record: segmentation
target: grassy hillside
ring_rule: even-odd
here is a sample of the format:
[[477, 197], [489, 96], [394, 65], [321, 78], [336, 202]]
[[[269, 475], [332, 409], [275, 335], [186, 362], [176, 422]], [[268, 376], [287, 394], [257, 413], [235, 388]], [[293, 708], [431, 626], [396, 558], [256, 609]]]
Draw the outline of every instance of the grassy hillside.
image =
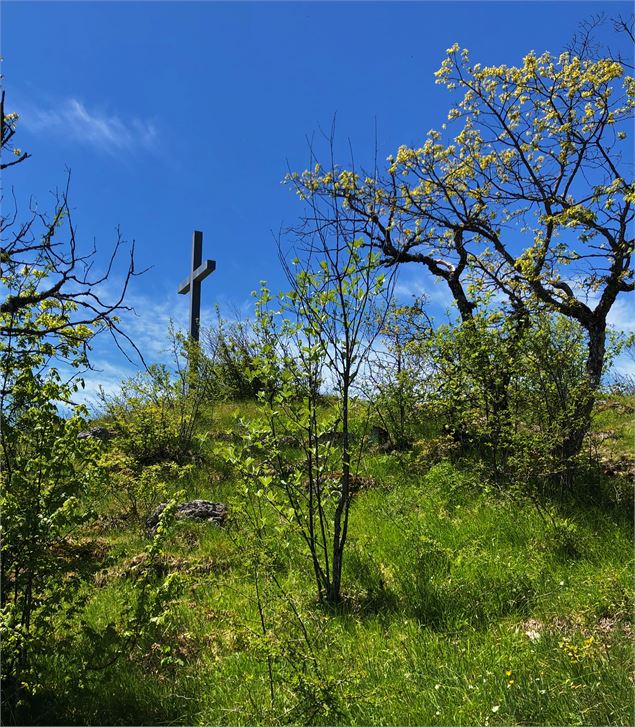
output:
[[[275, 517], [264, 509], [269, 535], [259, 541], [246, 517], [239, 484], [219, 452], [237, 416], [253, 417], [257, 405], [225, 405], [203, 424], [204, 450], [197, 464], [163, 485], [168, 490], [181, 489], [180, 499], [202, 498], [229, 503], [233, 515], [225, 528], [177, 520], [160, 553], [150, 554], [142, 520], [126, 515], [121, 499], [107, 495], [94, 504], [99, 517], [68, 546], [94, 571], [84, 611], [76, 617], [77, 634], [60, 632], [45, 661], [46, 685], [19, 716], [22, 721], [49, 724], [508, 724], [631, 724], [633, 711], [633, 561], [632, 502], [625, 476], [596, 474], [602, 487], [618, 495], [601, 506], [592, 498], [545, 502], [538, 508], [525, 496], [494, 489], [480, 476], [475, 462], [403, 453], [385, 454], [369, 447], [360, 467], [366, 484], [353, 501], [344, 570], [344, 601], [336, 610], [318, 605], [310, 565], [296, 536], [276, 529]], [[593, 445], [602, 449], [600, 459], [623, 460], [632, 450], [633, 422], [628, 399], [599, 407]], [[106, 624], [136, 624], [129, 611], [139, 604], [140, 580], [155, 587], [167, 584], [162, 596], [153, 595], [153, 618], [141, 633], [103, 632]], [[116, 456], [116, 438], [106, 456]]]

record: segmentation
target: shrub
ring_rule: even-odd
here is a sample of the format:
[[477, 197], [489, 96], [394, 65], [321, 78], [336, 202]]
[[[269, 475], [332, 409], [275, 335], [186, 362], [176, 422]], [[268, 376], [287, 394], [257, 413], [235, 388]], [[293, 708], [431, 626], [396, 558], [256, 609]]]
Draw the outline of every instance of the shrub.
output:
[[567, 560], [579, 558], [580, 557], [583, 544], [582, 536], [575, 522], [567, 518], [556, 518], [550, 525], [545, 538], [545, 545], [555, 553], [559, 557]]
[[118, 394], [108, 395], [102, 390], [100, 396], [104, 418], [117, 433], [117, 446], [139, 465], [144, 466], [170, 461], [182, 464], [199, 455], [195, 431], [205, 403], [205, 413], [209, 416], [218, 397], [209, 374], [209, 361], [202, 354], [198, 346], [171, 328], [172, 348], [172, 368], [165, 365], [151, 365], [143, 372], [122, 382]]
[[417, 299], [411, 306], [397, 306], [393, 300], [385, 311], [378, 311], [380, 330], [379, 345], [370, 358], [361, 387], [366, 397], [371, 403], [374, 418], [385, 431], [393, 448], [402, 450], [410, 447], [415, 440], [430, 432], [430, 419], [423, 415], [423, 406], [428, 395], [431, 372], [429, 359], [420, 341], [431, 333], [431, 323], [425, 312], [423, 299]]
[[[257, 325], [241, 320], [227, 321], [217, 312], [216, 324], [205, 331], [203, 348], [207, 359], [205, 375], [207, 388], [212, 388], [221, 399], [239, 401], [256, 399], [264, 387], [264, 382], [257, 374], [257, 362], [266, 346], [262, 331]], [[278, 388], [280, 382], [268, 381], [269, 385], [275, 384], [274, 388]]]
[[191, 473], [192, 465], [179, 465], [171, 460], [141, 467], [133, 457], [117, 450], [113, 450], [103, 455], [100, 463], [106, 475], [105, 493], [122, 515], [131, 517], [144, 527], [147, 519], [160, 503], [166, 501]]
[[2, 512], [1, 549], [1, 598], [3, 711], [11, 716], [25, 696], [41, 687], [41, 661], [51, 647], [50, 639], [55, 627], [69, 619], [79, 604], [78, 592], [82, 582], [81, 554], [72, 550], [71, 536], [91, 515], [92, 496], [103, 480], [97, 461], [99, 444], [94, 440], [78, 438], [86, 412], [83, 407], [75, 407], [67, 419], [60, 414], [58, 405], [72, 396], [73, 388], [63, 383], [55, 369], [40, 375], [27, 368], [13, 378], [12, 399], [15, 408], [8, 407], [2, 411], [2, 493], [0, 497]]

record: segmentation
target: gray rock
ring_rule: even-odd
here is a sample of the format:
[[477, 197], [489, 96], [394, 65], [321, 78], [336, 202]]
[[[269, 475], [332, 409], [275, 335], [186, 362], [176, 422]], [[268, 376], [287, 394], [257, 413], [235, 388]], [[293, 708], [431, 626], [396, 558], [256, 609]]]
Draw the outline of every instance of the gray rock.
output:
[[98, 439], [102, 441], [106, 441], [110, 439], [114, 436], [114, 432], [105, 427], [97, 426], [89, 429], [89, 430], [78, 433], [78, 439]]
[[238, 438], [237, 434], [233, 432], [222, 431], [215, 434], [213, 436], [216, 441], [228, 442], [232, 442], [237, 440]]
[[380, 426], [371, 427], [368, 435], [371, 442], [380, 446], [388, 444], [390, 441], [390, 436], [387, 430]]
[[279, 436], [278, 440], [278, 444], [282, 447], [295, 448], [300, 447], [302, 443], [299, 437], [289, 434]]
[[[182, 504], [177, 507], [176, 514], [176, 518], [204, 521], [217, 526], [223, 525], [228, 515], [228, 508], [226, 504], [197, 499]], [[155, 535], [159, 520], [161, 514], [166, 507], [166, 503], [162, 503], [155, 510], [146, 521], [147, 532], [150, 537]]]
[[[340, 447], [344, 445], [344, 433], [340, 431], [327, 431], [320, 434], [318, 437], [319, 443], [328, 444]], [[349, 431], [348, 436], [349, 446], [354, 442], [356, 438], [354, 434]]]

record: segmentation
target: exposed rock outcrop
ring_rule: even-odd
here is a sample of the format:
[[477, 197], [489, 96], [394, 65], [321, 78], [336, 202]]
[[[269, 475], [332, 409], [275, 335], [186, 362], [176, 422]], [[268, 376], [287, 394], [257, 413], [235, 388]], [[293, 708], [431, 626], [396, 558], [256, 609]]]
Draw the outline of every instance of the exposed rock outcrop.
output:
[[[178, 506], [176, 512], [176, 518], [204, 521], [216, 526], [222, 526], [226, 520], [228, 515], [228, 508], [226, 504], [197, 499], [192, 501], [186, 502]], [[160, 515], [166, 507], [166, 503], [162, 503], [155, 510], [146, 521], [146, 525], [149, 537], [153, 537], [156, 533]]]

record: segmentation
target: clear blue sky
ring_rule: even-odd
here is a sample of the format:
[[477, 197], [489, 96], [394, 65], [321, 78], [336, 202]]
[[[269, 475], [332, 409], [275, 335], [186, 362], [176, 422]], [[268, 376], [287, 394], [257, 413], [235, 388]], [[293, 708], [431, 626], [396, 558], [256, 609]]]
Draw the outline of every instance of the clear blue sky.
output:
[[[297, 220], [302, 205], [281, 182], [288, 166], [299, 171], [307, 165], [307, 136], [330, 126], [335, 113], [342, 148], [350, 140], [359, 163], [372, 158], [376, 123], [381, 159], [401, 145], [421, 142], [427, 130], [444, 122], [450, 102], [447, 91], [434, 84], [433, 73], [454, 41], [470, 49], [472, 59], [484, 64], [517, 63], [529, 50], [561, 52], [580, 22], [598, 11], [611, 15], [630, 12], [631, 3], [591, 2], [249, 3], [183, 2], [2, 2], [2, 47], [7, 105], [22, 114], [17, 143], [33, 157], [5, 177], [5, 187], [12, 183], [23, 206], [29, 194], [47, 206], [49, 191], [64, 183], [66, 166], [72, 170], [71, 198], [80, 238], [107, 251], [118, 224], [127, 239], [136, 241], [138, 265], [154, 267], [135, 283], [131, 298], [141, 313], [130, 329], [156, 359], [161, 328], [170, 314], [183, 323], [187, 314], [187, 300], [175, 292], [189, 265], [191, 231], [196, 228], [205, 232], [204, 256], [217, 259], [217, 272], [203, 284], [204, 305], [246, 306], [260, 279], [268, 279], [274, 289], [284, 286], [272, 233]], [[97, 354], [106, 378], [118, 376], [121, 360], [103, 343]], [[443, 305], [444, 291], [432, 290], [432, 299]], [[416, 284], [414, 272], [403, 285]]]

